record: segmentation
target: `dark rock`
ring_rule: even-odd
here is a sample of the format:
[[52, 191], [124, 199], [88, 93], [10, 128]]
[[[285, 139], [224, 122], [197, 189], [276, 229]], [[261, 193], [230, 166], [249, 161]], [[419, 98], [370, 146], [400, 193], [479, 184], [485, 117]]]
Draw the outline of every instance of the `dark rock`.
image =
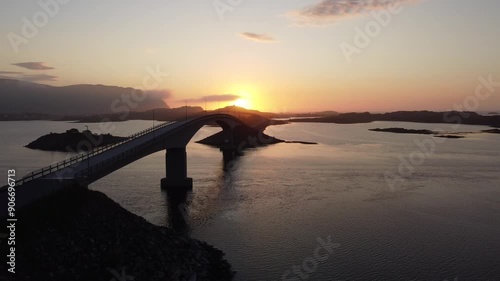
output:
[[75, 128], [68, 130], [64, 133], [51, 133], [43, 136], [25, 146], [28, 148], [49, 151], [76, 152], [87, 151], [94, 148], [119, 142], [128, 139], [125, 137], [119, 137], [108, 134], [94, 134], [87, 130], [80, 132]]
[[404, 134], [424, 134], [428, 135], [433, 134], [437, 134], [436, 132], [429, 130], [422, 129], [418, 130], [414, 129], [396, 128], [388, 128], [380, 129], [382, 128], [377, 128], [375, 129], [368, 129], [371, 131], [382, 132], [386, 132]]
[[314, 142], [298, 141], [286, 141], [286, 143], [295, 143], [302, 144], [311, 145], [315, 145], [319, 143]]
[[[263, 133], [263, 129], [258, 130], [249, 126], [239, 126], [233, 129], [233, 138], [234, 146], [240, 149], [265, 145], [280, 143], [285, 141], [267, 135]], [[227, 137], [223, 130], [213, 135], [201, 140], [196, 142], [199, 143], [209, 145], [217, 147], [222, 147], [227, 144]]]
[[490, 129], [488, 130], [483, 130], [482, 132], [488, 133], [499, 134], [500, 134], [500, 129]]
[[[26, 209], [19, 210], [17, 215], [18, 221], [16, 228], [16, 274], [12, 275], [5, 270], [0, 271], [0, 280], [71, 280], [75, 281], [100, 280], [136, 280], [188, 280], [196, 274], [196, 280], [231, 280], [233, 275], [229, 264], [223, 259], [224, 253], [215, 248], [197, 240], [182, 237], [168, 228], [152, 225], [144, 219], [127, 211], [102, 193], [81, 188], [64, 190], [38, 202]], [[7, 243], [0, 243], [2, 253], [6, 252]]]
[[456, 135], [435, 135], [435, 137], [444, 138], [454, 139], [458, 139], [465, 138], [464, 136]]

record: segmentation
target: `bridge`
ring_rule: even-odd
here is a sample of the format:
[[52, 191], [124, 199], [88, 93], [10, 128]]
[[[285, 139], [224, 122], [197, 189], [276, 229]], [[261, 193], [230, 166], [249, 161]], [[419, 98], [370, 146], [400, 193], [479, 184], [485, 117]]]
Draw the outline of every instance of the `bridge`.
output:
[[[187, 168], [186, 147], [190, 140], [201, 127], [210, 124], [217, 124], [221, 127], [225, 145], [221, 150], [225, 153], [236, 154], [235, 132], [238, 127], [250, 127], [244, 122], [232, 115], [226, 114], [211, 114], [188, 119], [183, 121], [167, 122], [140, 132], [130, 136], [124, 141], [95, 149], [41, 169], [35, 171], [16, 181], [16, 209], [36, 201], [63, 188], [77, 185], [86, 186], [115, 171], [143, 157], [162, 150], [166, 150], [165, 160], [166, 164], [166, 177], [161, 180], [161, 187], [167, 189], [191, 189], [193, 183], [191, 178], [187, 177]], [[0, 190], [0, 206], [7, 206], [8, 194], [8, 186], [2, 186]], [[0, 217], [7, 217], [7, 208], [1, 208]]]

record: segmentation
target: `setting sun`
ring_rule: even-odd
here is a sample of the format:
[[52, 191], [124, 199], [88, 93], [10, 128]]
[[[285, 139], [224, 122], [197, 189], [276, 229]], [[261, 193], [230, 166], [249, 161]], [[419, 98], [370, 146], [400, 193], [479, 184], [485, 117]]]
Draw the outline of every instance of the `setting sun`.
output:
[[246, 99], [240, 98], [236, 100], [234, 104], [235, 105], [239, 107], [244, 107], [242, 108], [250, 109], [251, 107], [250, 102]]

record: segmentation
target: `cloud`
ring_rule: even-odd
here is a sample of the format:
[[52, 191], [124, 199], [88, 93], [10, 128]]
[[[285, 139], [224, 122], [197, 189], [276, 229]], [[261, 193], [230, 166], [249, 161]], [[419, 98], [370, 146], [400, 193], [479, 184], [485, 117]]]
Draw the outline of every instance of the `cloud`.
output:
[[293, 11], [287, 14], [290, 16], [299, 24], [304, 25], [319, 25], [330, 24], [342, 19], [356, 17], [363, 15], [371, 11], [381, 10], [385, 9], [390, 5], [402, 5], [416, 2], [420, 0], [321, 0], [319, 3], [305, 7], [299, 10]]
[[23, 62], [21, 63], [13, 63], [12, 65], [18, 66], [24, 68], [31, 70], [51, 70], [56, 68], [46, 66], [44, 62]]
[[232, 94], [224, 94], [222, 95], [209, 95], [201, 97], [202, 98], [191, 99], [185, 100], [188, 102], [194, 103], [201, 102], [206, 102], [204, 101], [210, 102], [214, 102], [218, 101], [223, 102], [234, 101], [241, 97], [240, 96]]
[[25, 74], [22, 72], [0, 71], [0, 78], [5, 79], [13, 79], [23, 81], [31, 82], [50, 81], [57, 81], [58, 77], [56, 76], [44, 74]]
[[242, 37], [246, 39], [255, 41], [260, 42], [274, 42], [275, 40], [276, 39], [267, 35], [254, 33], [250, 32], [244, 32], [239, 34]]
[[44, 74], [37, 74], [35, 75], [23, 75], [18, 78], [25, 81], [33, 82], [46, 81], [57, 81], [58, 77], [56, 76]]
[[22, 72], [18, 72], [6, 71], [0, 71], [0, 75], [12, 75], [23, 74]]
[[163, 99], [167, 99], [172, 97], [172, 93], [170, 90], [164, 89], [162, 90], [146, 90], [145, 93], [150, 96], [156, 98]]

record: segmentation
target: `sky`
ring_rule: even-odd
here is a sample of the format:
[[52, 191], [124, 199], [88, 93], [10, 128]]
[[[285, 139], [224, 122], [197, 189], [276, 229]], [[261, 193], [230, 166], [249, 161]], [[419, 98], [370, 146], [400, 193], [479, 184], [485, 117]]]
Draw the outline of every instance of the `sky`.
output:
[[[484, 111], [500, 111], [500, 79], [500, 16], [500, 1], [496, 0], [180, 0], [44, 0], [30, 1], [1, 1], [0, 8], [0, 77], [19, 79], [57, 86], [77, 84], [98, 84], [140, 88], [165, 92], [165, 100], [170, 106], [197, 105], [210, 109], [235, 104], [264, 111], [281, 112], [308, 112], [326, 110], [349, 111], [446, 110], [463, 107]], [[478, 87], [482, 87], [482, 96], [478, 99]], [[490, 81], [489, 86], [479, 86], [486, 81]]]

